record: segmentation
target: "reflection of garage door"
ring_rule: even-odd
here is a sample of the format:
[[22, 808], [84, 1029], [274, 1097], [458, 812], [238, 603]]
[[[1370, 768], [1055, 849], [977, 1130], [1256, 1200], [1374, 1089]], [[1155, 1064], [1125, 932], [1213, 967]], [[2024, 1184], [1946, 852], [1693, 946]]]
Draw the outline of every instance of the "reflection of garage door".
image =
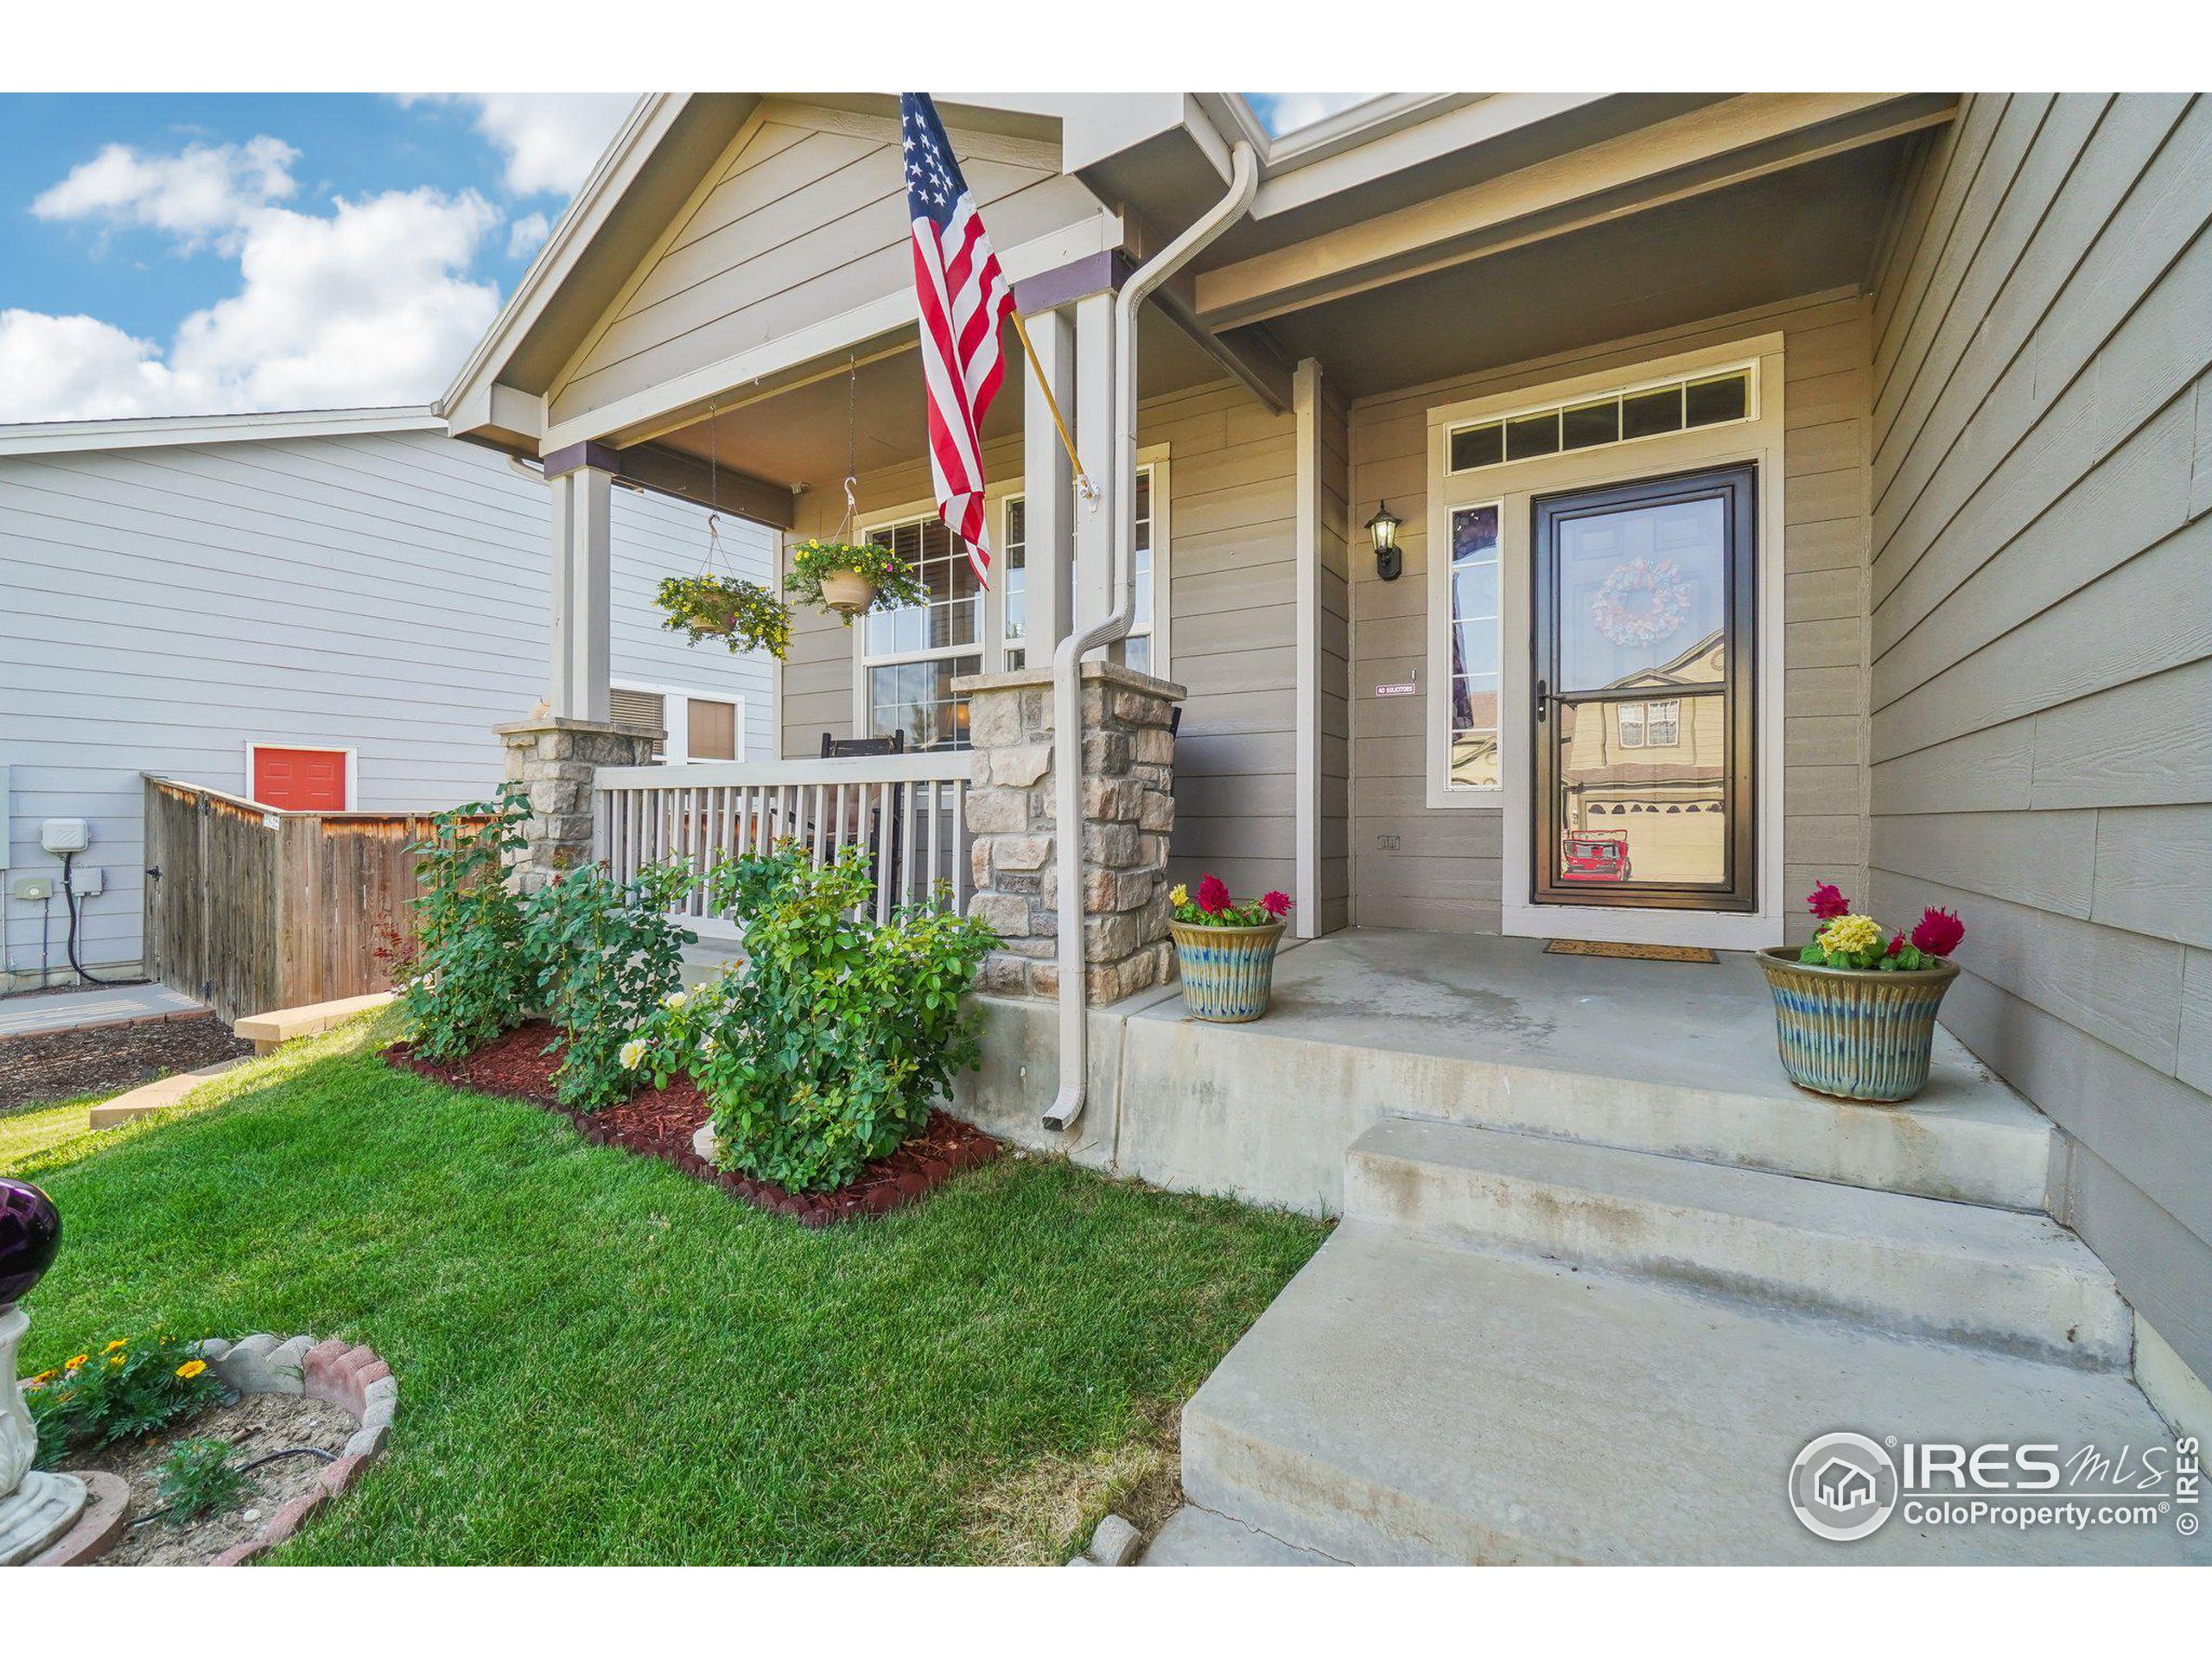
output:
[[258, 804], [282, 810], [315, 811], [346, 810], [346, 752], [340, 750], [256, 746], [251, 751], [252, 763], [249, 794]]

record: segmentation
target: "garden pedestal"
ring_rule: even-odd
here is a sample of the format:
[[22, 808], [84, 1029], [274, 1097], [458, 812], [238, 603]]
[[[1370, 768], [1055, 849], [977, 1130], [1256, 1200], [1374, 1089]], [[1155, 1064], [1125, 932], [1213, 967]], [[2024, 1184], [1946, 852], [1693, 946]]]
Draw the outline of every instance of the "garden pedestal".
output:
[[19, 1306], [0, 1306], [0, 1566], [17, 1565], [38, 1555], [73, 1525], [86, 1504], [87, 1488], [79, 1478], [32, 1470], [36, 1451], [36, 1431], [22, 1396], [16, 1368], [18, 1349], [29, 1320]]

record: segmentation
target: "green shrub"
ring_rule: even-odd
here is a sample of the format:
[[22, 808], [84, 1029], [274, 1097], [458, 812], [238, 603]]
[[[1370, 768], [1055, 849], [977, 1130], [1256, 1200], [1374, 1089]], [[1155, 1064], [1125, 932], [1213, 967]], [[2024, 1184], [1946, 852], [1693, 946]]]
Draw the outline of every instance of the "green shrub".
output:
[[933, 1098], [981, 1058], [975, 1027], [960, 1005], [995, 936], [981, 921], [911, 907], [881, 925], [865, 918], [874, 891], [866, 853], [852, 847], [817, 870], [803, 849], [788, 844], [768, 855], [727, 861], [715, 872], [716, 899], [744, 927], [745, 959], [696, 991], [672, 995], [625, 1046], [622, 1058], [664, 1082], [679, 1072], [690, 1076], [709, 1098], [728, 1165], [793, 1192], [831, 1191], [851, 1181], [867, 1162], [888, 1155], [924, 1126]]
[[196, 1346], [159, 1332], [150, 1338], [118, 1338], [98, 1351], [74, 1356], [61, 1367], [27, 1380], [23, 1394], [38, 1433], [40, 1464], [50, 1468], [68, 1452], [100, 1448], [153, 1432], [221, 1402], [228, 1391], [219, 1376], [197, 1354]]
[[493, 802], [474, 804], [435, 815], [430, 839], [415, 848], [422, 893], [413, 902], [420, 950], [413, 977], [399, 997], [409, 1032], [419, 1053], [434, 1061], [455, 1061], [524, 1021], [535, 991], [535, 975], [524, 949], [522, 903], [505, 883], [506, 858], [524, 845], [523, 825], [531, 814], [523, 786], [510, 782]]
[[669, 913], [695, 878], [692, 869], [678, 860], [649, 867], [629, 882], [619, 881], [597, 864], [576, 868], [542, 888], [524, 903], [523, 946], [532, 964], [543, 1005], [567, 1043], [563, 1060], [554, 1078], [561, 1103], [582, 1111], [596, 1110], [627, 1097], [640, 1079], [619, 1060], [624, 1041], [680, 983], [682, 948], [696, 938]]

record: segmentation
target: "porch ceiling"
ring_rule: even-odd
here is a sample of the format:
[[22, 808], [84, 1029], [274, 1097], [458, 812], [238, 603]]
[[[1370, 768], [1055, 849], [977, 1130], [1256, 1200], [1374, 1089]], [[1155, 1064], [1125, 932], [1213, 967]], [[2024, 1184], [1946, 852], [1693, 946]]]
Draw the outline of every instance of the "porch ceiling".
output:
[[[659, 436], [658, 445], [789, 488], [835, 492], [848, 469], [849, 410], [860, 474], [918, 461], [925, 455], [925, 390], [919, 358], [910, 333], [857, 349], [856, 395], [849, 398], [847, 359], [843, 354], [813, 364], [783, 389], [734, 388], [720, 413]], [[1147, 311], [1140, 329], [1140, 395], [1147, 398], [1223, 378], [1220, 366], [1166, 318]], [[1009, 329], [1005, 344], [1016, 356], [982, 428], [986, 441], [1012, 437], [1020, 432], [1028, 376], [1018, 359], [1019, 346]]]
[[1608, 340], [1628, 337], [1806, 294], [1862, 284], [1871, 266], [1913, 139], [1906, 137], [1850, 151], [1730, 188], [1274, 316], [1261, 326], [1290, 358], [1317, 357], [1335, 385], [1354, 398], [1434, 382]]

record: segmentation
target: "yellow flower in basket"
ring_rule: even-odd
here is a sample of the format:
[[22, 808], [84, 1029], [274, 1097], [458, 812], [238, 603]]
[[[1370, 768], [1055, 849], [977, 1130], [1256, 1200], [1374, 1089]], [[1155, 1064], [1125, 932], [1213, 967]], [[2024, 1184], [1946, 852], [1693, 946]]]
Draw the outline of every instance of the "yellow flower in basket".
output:
[[1872, 918], [1859, 914], [1847, 914], [1830, 921], [1820, 936], [1822, 947], [1833, 955], [1853, 954], [1878, 950], [1884, 942], [1880, 925]]
[[1189, 903], [1189, 892], [1186, 885], [1179, 883], [1172, 888], [1169, 896], [1173, 906], [1180, 906]]

